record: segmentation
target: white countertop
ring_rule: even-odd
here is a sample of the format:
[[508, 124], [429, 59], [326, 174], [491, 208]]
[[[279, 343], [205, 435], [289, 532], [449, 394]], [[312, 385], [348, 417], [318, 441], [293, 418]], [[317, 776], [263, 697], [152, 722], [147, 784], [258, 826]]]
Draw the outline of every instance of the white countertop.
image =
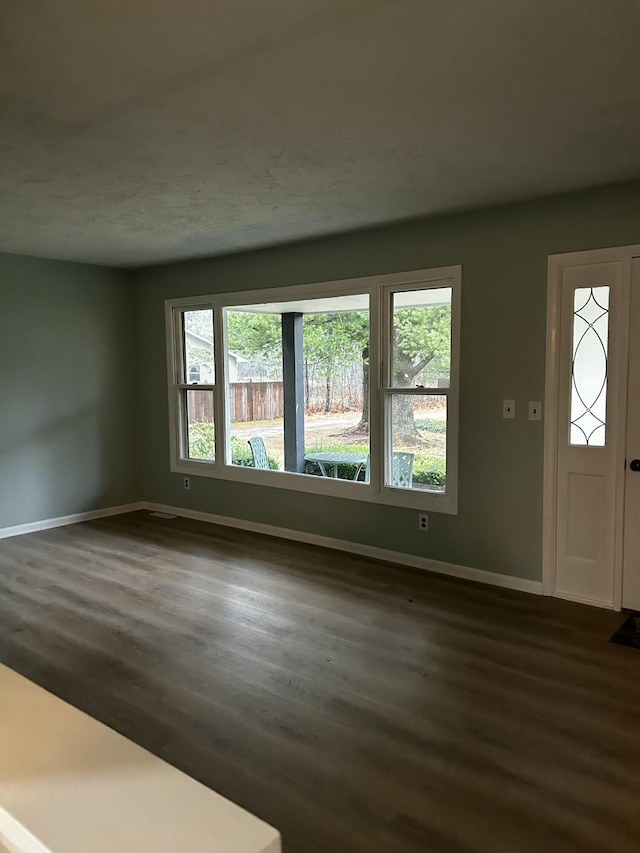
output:
[[280, 835], [275, 829], [82, 712], [0, 664], [0, 846], [23, 853], [281, 853]]

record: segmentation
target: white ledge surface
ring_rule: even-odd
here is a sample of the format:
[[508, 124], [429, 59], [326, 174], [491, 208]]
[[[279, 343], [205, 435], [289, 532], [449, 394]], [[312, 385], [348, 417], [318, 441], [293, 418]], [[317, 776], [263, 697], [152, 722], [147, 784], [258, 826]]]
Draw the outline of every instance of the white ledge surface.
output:
[[0, 664], [0, 849], [18, 853], [281, 853], [280, 836], [275, 829], [82, 712]]

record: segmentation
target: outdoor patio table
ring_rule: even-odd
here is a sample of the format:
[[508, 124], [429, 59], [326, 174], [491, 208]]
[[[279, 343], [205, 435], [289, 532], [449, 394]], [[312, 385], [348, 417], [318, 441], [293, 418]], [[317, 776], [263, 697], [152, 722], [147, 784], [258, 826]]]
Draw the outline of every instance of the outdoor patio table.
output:
[[357, 480], [359, 474], [363, 466], [367, 463], [368, 453], [361, 453], [345, 451], [323, 451], [305, 455], [305, 461], [314, 462], [319, 466], [322, 476], [328, 477], [326, 465], [333, 466], [333, 477], [337, 478], [339, 465], [350, 464], [354, 464], [358, 466], [353, 480]]

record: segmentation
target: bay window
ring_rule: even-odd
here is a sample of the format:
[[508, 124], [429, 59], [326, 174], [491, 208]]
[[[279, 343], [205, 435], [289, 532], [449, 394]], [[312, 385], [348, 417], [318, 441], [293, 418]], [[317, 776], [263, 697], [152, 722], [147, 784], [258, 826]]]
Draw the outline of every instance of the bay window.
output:
[[171, 467], [173, 471], [451, 513], [457, 511], [457, 440], [460, 267], [454, 267], [321, 284], [167, 301]]

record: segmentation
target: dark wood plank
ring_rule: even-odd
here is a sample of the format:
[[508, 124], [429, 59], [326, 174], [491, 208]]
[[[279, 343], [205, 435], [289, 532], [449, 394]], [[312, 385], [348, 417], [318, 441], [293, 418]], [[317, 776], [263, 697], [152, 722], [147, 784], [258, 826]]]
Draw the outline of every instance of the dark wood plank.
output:
[[626, 852], [639, 846], [640, 802], [640, 653], [607, 643], [621, 615], [557, 601], [466, 583], [326, 550], [181, 519], [169, 520], [137, 513], [0, 541], [0, 654], [1, 660], [275, 825], [282, 831], [286, 853], [414, 853]]

